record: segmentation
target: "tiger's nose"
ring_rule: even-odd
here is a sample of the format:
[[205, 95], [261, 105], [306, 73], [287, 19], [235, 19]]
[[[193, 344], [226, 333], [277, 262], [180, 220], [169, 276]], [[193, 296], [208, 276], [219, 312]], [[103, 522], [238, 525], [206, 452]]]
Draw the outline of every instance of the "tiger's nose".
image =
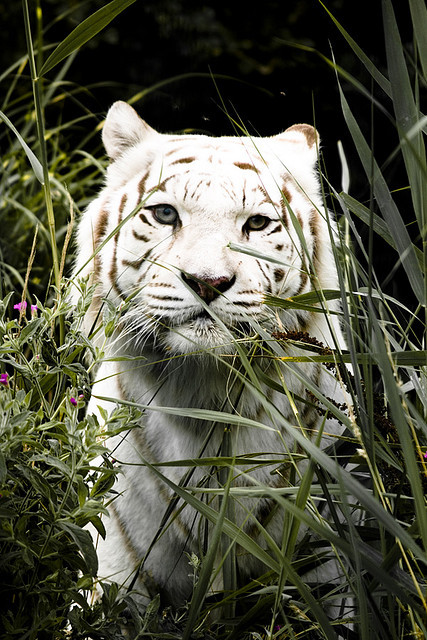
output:
[[191, 274], [186, 274], [182, 272], [181, 276], [185, 283], [188, 284], [197, 295], [208, 304], [217, 298], [220, 294], [225, 292], [232, 287], [236, 279], [235, 276], [229, 278], [225, 276], [224, 277], [214, 278], [201, 277]]

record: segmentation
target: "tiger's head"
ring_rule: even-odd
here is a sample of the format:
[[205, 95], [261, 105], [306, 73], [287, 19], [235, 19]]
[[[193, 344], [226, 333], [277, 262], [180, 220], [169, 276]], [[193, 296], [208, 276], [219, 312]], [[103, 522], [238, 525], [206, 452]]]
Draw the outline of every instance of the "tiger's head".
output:
[[91, 274], [98, 287], [92, 307], [92, 319], [106, 297], [118, 306], [132, 295], [132, 301], [123, 317], [123, 325], [134, 338], [134, 345], [154, 344], [173, 353], [183, 354], [206, 348], [220, 349], [229, 342], [229, 328], [238, 332], [252, 320], [262, 323], [272, 316], [263, 303], [265, 293], [289, 297], [311, 289], [315, 278], [317, 287], [335, 287], [335, 275], [325, 212], [320, 198], [316, 164], [318, 153], [318, 137], [314, 128], [304, 124], [294, 125], [279, 135], [267, 138], [239, 137], [212, 138], [204, 135], [167, 135], [158, 133], [143, 121], [131, 106], [117, 101], [109, 110], [103, 130], [103, 142], [111, 160], [102, 192], [86, 211], [79, 228], [76, 272], [80, 275]]

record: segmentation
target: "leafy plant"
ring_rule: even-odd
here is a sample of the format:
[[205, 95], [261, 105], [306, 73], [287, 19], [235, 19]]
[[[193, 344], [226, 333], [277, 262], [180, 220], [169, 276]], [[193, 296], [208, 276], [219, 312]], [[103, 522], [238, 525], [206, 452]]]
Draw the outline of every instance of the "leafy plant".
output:
[[[3, 638], [43, 638], [64, 636], [71, 605], [78, 604], [82, 611], [80, 618], [97, 626], [97, 616], [90, 608], [83, 594], [84, 590], [93, 590], [97, 572], [96, 535], [104, 535], [103, 517], [107, 514], [104, 504], [105, 495], [112, 488], [117, 470], [108, 460], [103, 442], [106, 437], [132, 427], [135, 417], [125, 408], [115, 410], [102, 430], [93, 416], [84, 416], [84, 408], [90, 393], [89, 373], [82, 360], [89, 344], [80, 333], [82, 315], [87, 304], [83, 301], [72, 321], [66, 317], [70, 310], [63, 298], [52, 308], [43, 307], [40, 302], [30, 308], [22, 301], [14, 305], [14, 317], [8, 320], [7, 313], [12, 294], [0, 303], [0, 330], [2, 341], [0, 352], [2, 371], [0, 383], [0, 549], [1, 597], [0, 626]], [[67, 330], [64, 344], [59, 346], [52, 329], [62, 316]], [[104, 599], [104, 610], [108, 610], [107, 595]], [[86, 527], [89, 523], [93, 526], [92, 535]], [[103, 631], [108, 637], [108, 623]]]

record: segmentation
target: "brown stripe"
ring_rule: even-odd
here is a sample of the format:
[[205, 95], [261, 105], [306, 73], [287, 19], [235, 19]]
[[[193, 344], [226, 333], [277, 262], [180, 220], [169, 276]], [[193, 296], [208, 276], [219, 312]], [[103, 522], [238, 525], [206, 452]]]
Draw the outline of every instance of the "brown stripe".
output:
[[292, 195], [287, 186], [286, 187], [286, 183], [289, 183], [289, 178], [284, 176], [283, 180], [284, 182], [281, 191], [282, 196], [285, 201], [286, 201], [289, 205], [292, 199]]
[[[171, 288], [175, 288], [174, 285], [166, 283], [160, 282], [155, 282], [151, 281], [149, 284], [149, 287], [154, 287]], [[157, 276], [153, 276], [153, 278], [155, 277]]]
[[171, 166], [177, 164], [188, 164], [193, 162], [197, 159], [194, 157], [187, 157], [179, 159], [178, 159], [172, 162], [171, 161]]
[[313, 207], [309, 220], [309, 225], [313, 239], [312, 261], [315, 271], [317, 271], [318, 261], [318, 253], [319, 235], [318, 212]]
[[254, 289], [250, 290], [245, 290], [239, 291], [238, 290], [237, 295], [242, 295], [247, 294], [251, 295], [255, 294], [259, 294], [260, 292]]
[[103, 209], [99, 212], [95, 228], [94, 235], [94, 242], [95, 248], [97, 248], [102, 238], [106, 232], [108, 224], [108, 216], [109, 214], [107, 210]]
[[260, 270], [267, 282], [266, 292], [268, 293], [272, 293], [271, 280], [270, 278], [263, 267], [263, 266], [259, 260], [256, 260], [256, 262]]
[[245, 301], [235, 301], [234, 300], [233, 305], [247, 308], [254, 307], [258, 307], [260, 306], [260, 302], [256, 301], [251, 302]]
[[165, 188], [168, 181], [175, 177], [175, 175], [166, 178], [153, 189], [154, 193], [156, 191], [161, 191], [165, 192], [166, 190], [166, 188]]
[[[104, 209], [100, 210], [94, 231], [93, 238], [93, 246], [94, 250], [98, 249], [98, 248], [101, 243], [102, 239], [106, 233], [108, 226], [108, 211]], [[100, 268], [100, 261], [99, 252], [94, 257], [94, 273], [95, 279], [99, 276]]]
[[253, 171], [258, 174], [259, 172], [257, 168], [255, 166], [248, 163], [240, 162], [234, 162], [234, 165], [239, 168], [243, 170], [249, 170]]
[[[121, 293], [119, 288], [117, 284], [117, 248], [118, 238], [120, 234], [120, 230], [119, 228], [114, 237], [114, 242], [113, 257], [111, 266], [109, 274], [110, 280], [114, 289], [118, 292]], [[123, 211], [126, 205], [127, 199], [127, 195], [123, 194], [120, 204], [119, 209], [118, 222], [117, 226], [119, 227], [121, 223]]]
[[[195, 195], [198, 190], [203, 183], [203, 179], [202, 181], [201, 179], [195, 188], [190, 196], [190, 199], [194, 199], [195, 197]], [[200, 194], [199, 194], [196, 199], [197, 201], [200, 197]]]
[[122, 540], [127, 551], [130, 556], [132, 557], [135, 567], [138, 565], [141, 559], [137, 551], [133, 545], [130, 537], [127, 531], [125, 523], [119, 515], [117, 507], [116, 508], [115, 504], [113, 500], [108, 506], [108, 510], [110, 511], [112, 516], [116, 519], [117, 524], [121, 534]]
[[286, 203], [285, 199], [281, 199], [280, 206], [281, 204], [281, 209], [282, 217], [284, 224], [288, 229], [289, 227], [289, 219], [287, 207], [287, 203]]
[[308, 276], [306, 268], [306, 265], [304, 264], [302, 269], [300, 272], [300, 284], [297, 291], [295, 295], [298, 295], [302, 293], [305, 286], [307, 282]]
[[121, 262], [123, 266], [132, 268], [138, 270], [146, 259], [150, 254], [152, 250], [153, 249], [149, 249], [142, 257], [137, 260], [131, 261], [124, 259]]
[[139, 201], [141, 201], [142, 198], [145, 192], [145, 187], [147, 179], [149, 175], [148, 171], [141, 179], [138, 184], [137, 188]]
[[179, 302], [183, 301], [183, 298], [181, 297], [172, 296], [166, 295], [162, 296], [160, 295], [150, 294], [150, 298], [153, 299], [167, 301], [179, 301]]
[[134, 237], [138, 240], [145, 242], [149, 242], [150, 238], [147, 237], [147, 236], [140, 234], [134, 230], [133, 229], [132, 233]]

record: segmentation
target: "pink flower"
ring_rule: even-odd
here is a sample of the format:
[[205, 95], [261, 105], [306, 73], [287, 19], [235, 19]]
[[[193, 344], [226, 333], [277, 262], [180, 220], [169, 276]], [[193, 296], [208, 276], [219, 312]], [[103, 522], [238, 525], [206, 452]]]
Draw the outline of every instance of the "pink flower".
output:
[[73, 397], [70, 398], [70, 402], [73, 406], [77, 406], [78, 403], [77, 400]]
[[[23, 314], [27, 308], [28, 304], [25, 300], [17, 304], [15, 304], [13, 308], [17, 310], [21, 313]], [[30, 307], [31, 311], [31, 315], [34, 317], [37, 313], [38, 309], [37, 305], [31, 305]]]
[[427, 459], [427, 450], [425, 454], [424, 452], [424, 458]]
[[25, 310], [27, 307], [27, 303], [25, 300], [19, 303], [14, 305], [14, 309], [16, 309], [20, 311], [20, 312]]
[[0, 375], [0, 384], [5, 385], [3, 386], [8, 386], [8, 379], [9, 375], [8, 373], [4, 373]]

